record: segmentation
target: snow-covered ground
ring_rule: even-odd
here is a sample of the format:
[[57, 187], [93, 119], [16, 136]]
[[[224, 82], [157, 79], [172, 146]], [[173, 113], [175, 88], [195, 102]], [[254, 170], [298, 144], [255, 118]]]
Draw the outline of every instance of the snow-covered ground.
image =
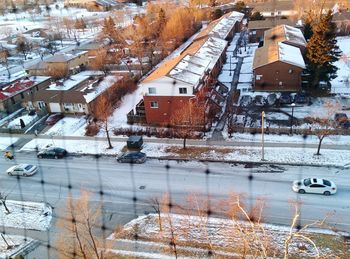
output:
[[84, 116], [80, 117], [65, 117], [57, 122], [56, 124], [51, 127], [48, 131], [44, 133], [45, 135], [56, 136], [84, 136], [85, 134], [85, 128], [87, 124], [86, 118]]
[[337, 74], [337, 78], [333, 79], [331, 82], [332, 87], [331, 90], [332, 93], [338, 94], [341, 96], [345, 96], [349, 98], [350, 96], [350, 37], [348, 36], [346, 37], [339, 37], [337, 38], [339, 47], [342, 52], [342, 55], [339, 60], [335, 64], [338, 68]]
[[[31, 245], [35, 241], [34, 240], [28, 237], [13, 235], [2, 234], [4, 238], [0, 238], [0, 258], [12, 258], [18, 252], [22, 250], [26, 247]], [[5, 238], [6, 242], [4, 240]], [[10, 248], [8, 246], [9, 244]], [[5, 243], [7, 242], [8, 244]]]
[[24, 126], [26, 126], [33, 121], [38, 119], [38, 116], [36, 115], [30, 116], [32, 115], [25, 115], [20, 117], [19, 117], [15, 119], [8, 124], [8, 128], [13, 129], [21, 129], [21, 123], [20, 121], [22, 120], [24, 124]]
[[11, 213], [7, 213], [3, 205], [0, 208], [0, 225], [2, 226], [16, 228], [32, 229], [33, 230], [45, 231], [50, 228], [50, 224], [52, 217], [52, 208], [48, 204], [42, 203], [22, 201], [7, 200], [6, 204], [10, 212]]
[[[181, 145], [162, 144], [150, 143], [145, 143], [141, 151], [146, 153], [148, 157], [157, 158], [172, 158], [198, 160], [203, 159], [207, 159], [221, 161], [230, 161], [257, 162], [261, 161], [262, 153], [260, 147], [251, 147], [247, 146], [218, 148], [201, 146], [189, 146], [187, 150], [183, 151]], [[278, 163], [314, 165], [322, 165], [343, 166], [350, 163], [350, 150], [341, 150], [321, 149], [321, 156], [315, 156], [316, 149], [304, 148], [300, 144], [301, 148], [284, 148], [286, 147], [277, 148], [265, 147], [265, 159], [269, 162], [274, 163]], [[117, 155], [121, 153], [127, 142], [112, 141], [114, 149], [107, 149], [108, 145], [106, 140], [76, 140], [66, 139], [62, 140], [56, 139], [34, 139], [24, 146], [20, 151], [35, 151], [37, 147], [39, 150], [47, 148], [49, 146], [56, 146], [64, 148], [70, 153], [85, 154], [100, 154]], [[292, 143], [296, 143], [295, 137], [288, 140]], [[272, 141], [278, 141], [277, 136], [270, 139]], [[256, 135], [255, 142], [260, 140]], [[250, 140], [247, 133], [246, 140]], [[345, 139], [350, 143], [350, 138]], [[315, 138], [313, 143], [317, 144]], [[269, 141], [268, 136], [266, 141]], [[283, 142], [281, 138], [279, 141]]]
[[5, 150], [11, 145], [15, 143], [18, 139], [19, 138], [11, 137], [0, 137], [0, 151], [4, 151]]
[[[126, 241], [133, 242], [138, 248], [136, 252], [141, 252], [143, 247], [148, 247], [147, 251], [156, 251], [160, 252], [165, 256], [173, 253], [171, 249], [164, 249], [164, 244], [168, 246], [173, 236], [178, 248], [179, 256], [190, 255], [197, 258], [202, 257], [207, 258], [209, 249], [215, 255], [227, 258], [232, 258], [239, 257], [243, 252], [243, 246], [248, 254], [256, 252], [255, 256], [263, 255], [261, 248], [265, 247], [266, 251], [265, 256], [270, 256], [276, 258], [282, 257], [285, 250], [285, 242], [290, 234], [290, 228], [286, 226], [282, 226], [260, 223], [250, 223], [237, 219], [237, 214], [231, 219], [208, 217], [204, 215], [200, 216], [166, 213], [161, 215], [162, 227], [162, 231], [159, 231], [159, 219], [157, 214], [151, 214], [139, 217], [126, 224], [121, 232], [111, 235], [108, 239], [125, 243]], [[317, 245], [317, 250], [306, 239], [295, 237], [290, 240], [288, 248], [289, 256], [306, 257], [317, 257], [317, 255], [331, 257], [336, 255], [342, 257], [348, 255], [348, 251], [334, 248], [334, 244], [343, 242], [342, 237], [333, 231], [313, 228], [315, 229], [304, 229], [297, 234], [304, 235], [311, 239]], [[138, 240], [130, 240], [137, 232]], [[326, 242], [318, 241], [321, 234]], [[118, 249], [112, 251], [119, 254]], [[129, 251], [131, 256], [133, 251]]]

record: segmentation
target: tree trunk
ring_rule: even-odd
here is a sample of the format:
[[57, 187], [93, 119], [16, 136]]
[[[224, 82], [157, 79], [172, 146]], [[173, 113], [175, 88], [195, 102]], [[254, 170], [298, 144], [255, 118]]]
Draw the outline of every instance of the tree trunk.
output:
[[320, 67], [318, 66], [317, 65], [314, 71], [314, 78], [313, 78], [311, 86], [313, 87], [317, 87], [319, 84], [320, 79], [319, 81], [319, 79]]
[[113, 147], [111, 143], [111, 142], [108, 129], [108, 124], [109, 123], [105, 122], [105, 127], [108, 143], [109, 147], [108, 145], [108, 149], [112, 149]]
[[6, 200], [3, 200], [1, 201], [8, 215], [9, 214], [11, 213], [6, 204]]
[[320, 150], [322, 142], [325, 136], [321, 136], [319, 139], [319, 142], [317, 151], [316, 155], [320, 155]]
[[183, 149], [186, 149], [186, 144], [187, 136], [185, 136], [183, 140]]

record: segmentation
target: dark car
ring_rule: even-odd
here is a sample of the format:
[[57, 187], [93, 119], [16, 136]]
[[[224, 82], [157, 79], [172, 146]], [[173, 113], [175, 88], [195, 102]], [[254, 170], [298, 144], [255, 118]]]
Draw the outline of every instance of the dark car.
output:
[[267, 97], [267, 104], [271, 106], [272, 106], [276, 103], [277, 99], [277, 95], [273, 93], [274, 94], [269, 94]]
[[117, 161], [121, 163], [133, 163], [140, 164], [145, 162], [146, 160], [146, 154], [141, 152], [129, 152], [122, 155], [117, 158]]
[[256, 96], [255, 96], [254, 100], [254, 104], [257, 106], [264, 106], [266, 103], [265, 99], [262, 95], [258, 95]]
[[45, 122], [45, 125], [53, 125], [55, 124], [65, 116], [61, 113], [55, 113], [57, 114], [53, 114], [49, 116]]
[[282, 93], [279, 99], [280, 104], [290, 104], [292, 103], [292, 99], [290, 95], [291, 94], [286, 93]]
[[251, 104], [253, 100], [251, 96], [247, 95], [244, 95], [241, 97], [240, 104], [242, 107], [246, 107], [250, 105]]
[[308, 102], [308, 100], [307, 96], [303, 93], [297, 93], [294, 98], [294, 102], [300, 104], [304, 104]]
[[39, 152], [37, 155], [38, 158], [52, 158], [56, 159], [65, 157], [67, 155], [67, 151], [65, 149], [56, 147], [53, 147]]

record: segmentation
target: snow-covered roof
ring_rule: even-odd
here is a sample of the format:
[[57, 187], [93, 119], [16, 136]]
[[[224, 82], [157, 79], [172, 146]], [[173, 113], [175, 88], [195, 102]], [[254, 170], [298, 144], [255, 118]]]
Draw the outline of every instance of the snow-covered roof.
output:
[[245, 14], [234, 11], [229, 15], [225, 17], [218, 23], [215, 26], [212, 30], [210, 34], [222, 39], [226, 39], [234, 26], [235, 26], [236, 22], [241, 22]]
[[82, 55], [87, 53], [87, 51], [81, 51], [77, 53], [64, 53], [56, 54], [53, 56], [45, 60], [45, 62], [49, 63], [54, 62], [66, 62], [76, 58]]
[[299, 46], [304, 47], [306, 46], [306, 41], [303, 34], [301, 30], [292, 26], [286, 25], [287, 24], [283, 24], [274, 27], [264, 32], [264, 45], [279, 42], [283, 42], [288, 43]]
[[60, 81], [55, 82], [50, 85], [46, 90], [63, 91], [67, 91], [71, 89], [84, 81], [89, 79], [89, 76], [85, 75], [76, 74], [71, 76], [67, 79], [62, 82]]
[[92, 83], [87, 86], [77, 90], [85, 94], [83, 96], [86, 101], [86, 103], [90, 103], [92, 101], [98, 96], [108, 89], [109, 88], [115, 83], [123, 78], [122, 76], [107, 76], [103, 81], [96, 85], [97, 84]]
[[297, 66], [301, 68], [305, 68], [305, 63], [303, 57], [299, 48], [286, 44], [280, 42], [279, 44], [278, 42], [279, 52], [279, 60], [293, 65]]
[[279, 61], [293, 65], [301, 68], [305, 68], [305, 63], [303, 57], [299, 48], [280, 42], [276, 44], [271, 44], [257, 49], [254, 56], [253, 69], [254, 69]]

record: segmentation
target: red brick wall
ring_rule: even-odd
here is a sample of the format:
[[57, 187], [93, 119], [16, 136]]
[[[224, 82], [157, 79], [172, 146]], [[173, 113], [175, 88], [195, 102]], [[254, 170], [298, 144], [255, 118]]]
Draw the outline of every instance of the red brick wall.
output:
[[[171, 112], [176, 110], [183, 106], [183, 104], [189, 101], [192, 96], [144, 96], [144, 100], [147, 124], [154, 125], [166, 125], [169, 121], [171, 116]], [[151, 108], [151, 101], [158, 101], [158, 108]]]
[[[280, 62], [276, 62], [256, 69], [253, 76], [254, 83], [253, 87], [254, 91], [291, 91], [296, 92], [301, 89], [301, 77], [302, 69], [298, 67], [286, 63]], [[256, 75], [263, 75], [260, 80], [256, 80]], [[292, 73], [288, 73], [290, 69], [293, 69]], [[278, 84], [282, 81], [282, 85]]]

